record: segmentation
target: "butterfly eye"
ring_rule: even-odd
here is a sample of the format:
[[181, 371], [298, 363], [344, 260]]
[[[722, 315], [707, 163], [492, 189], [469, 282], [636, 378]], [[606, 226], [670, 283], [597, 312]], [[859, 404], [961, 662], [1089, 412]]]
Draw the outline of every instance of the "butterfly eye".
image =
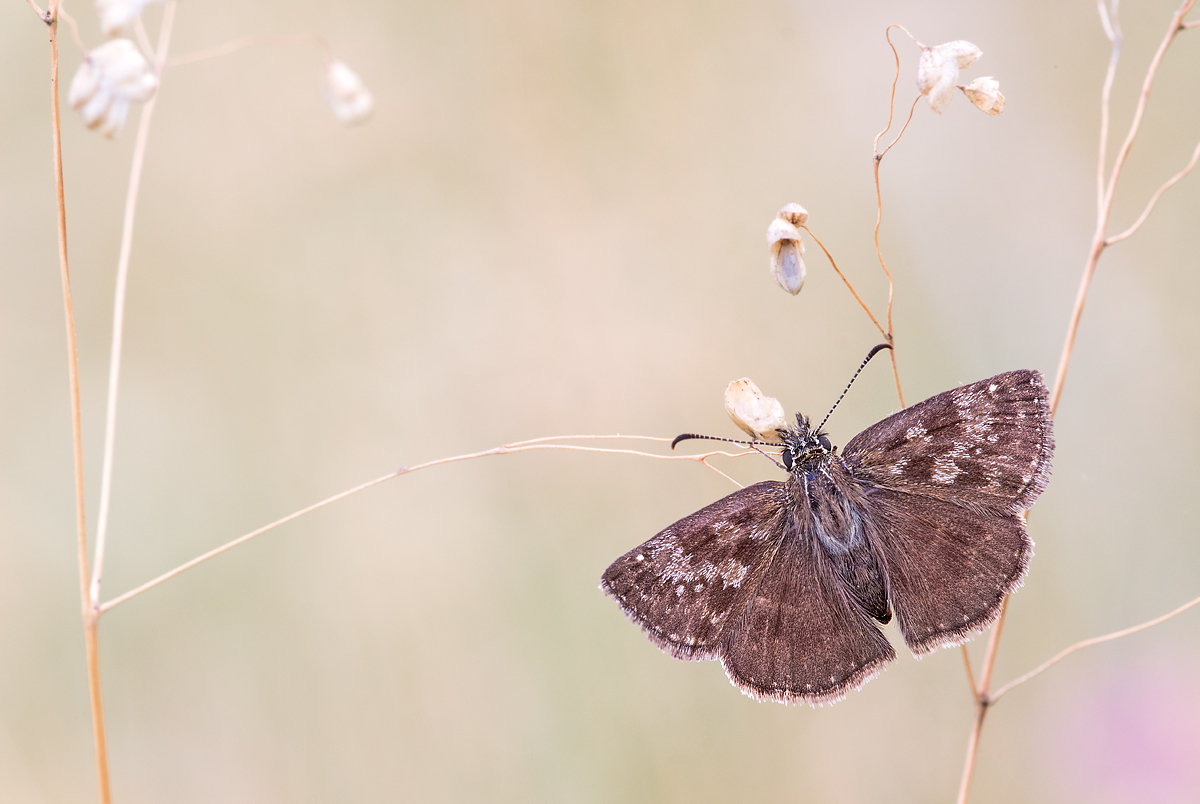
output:
[[823, 434], [819, 434], [818, 439], [821, 446], [825, 451], [832, 451], [831, 443], [827, 437]]
[[784, 449], [781, 456], [783, 464], [788, 471], [792, 470], [793, 464], [793, 455], [791, 449]]

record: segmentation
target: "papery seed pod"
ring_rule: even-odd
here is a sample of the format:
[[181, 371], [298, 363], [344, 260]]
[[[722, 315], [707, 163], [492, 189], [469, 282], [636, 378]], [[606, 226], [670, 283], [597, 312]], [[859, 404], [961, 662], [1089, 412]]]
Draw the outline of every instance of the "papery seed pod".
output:
[[113, 39], [90, 51], [74, 76], [68, 95], [68, 103], [79, 112], [88, 128], [98, 128], [108, 137], [113, 137], [124, 125], [131, 103], [148, 101], [157, 89], [158, 81], [145, 58], [129, 39]]
[[937, 46], [933, 49], [940, 51], [947, 58], [953, 59], [960, 69], [969, 66], [982, 56], [982, 51], [973, 43], [963, 40], [955, 40]]
[[793, 295], [799, 293], [804, 281], [806, 272], [803, 256], [805, 249], [800, 232], [797, 226], [782, 217], [782, 210], [781, 216], [772, 221], [768, 229], [767, 238], [770, 255], [770, 272], [781, 288]]
[[936, 113], [941, 114], [950, 100], [957, 84], [959, 69], [970, 65], [982, 55], [982, 51], [972, 43], [962, 40], [956, 40], [933, 47], [924, 46], [918, 63], [917, 86], [920, 94], [925, 95], [930, 106]]
[[374, 104], [373, 97], [359, 76], [340, 60], [332, 59], [327, 63], [325, 73], [326, 97], [335, 115], [340, 122], [350, 125], [361, 123], [368, 119], [373, 112]]
[[126, 29], [140, 16], [146, 5], [157, 0], [95, 0], [95, 7], [100, 20], [101, 28], [107, 36], [114, 36]]
[[998, 88], [998, 82], [992, 77], [983, 77], [976, 79], [969, 84], [962, 87], [964, 93], [976, 107], [991, 115], [1000, 115], [1005, 107], [1005, 98]]
[[790, 223], [797, 227], [801, 226], [807, 222], [809, 216], [806, 210], [798, 204], [793, 202], [786, 205], [780, 210], [777, 217]]
[[777, 431], [787, 427], [782, 406], [776, 399], [764, 396], [757, 386], [747, 377], [730, 383], [725, 392], [725, 409], [735, 425], [755, 439], [777, 443], [781, 440]]

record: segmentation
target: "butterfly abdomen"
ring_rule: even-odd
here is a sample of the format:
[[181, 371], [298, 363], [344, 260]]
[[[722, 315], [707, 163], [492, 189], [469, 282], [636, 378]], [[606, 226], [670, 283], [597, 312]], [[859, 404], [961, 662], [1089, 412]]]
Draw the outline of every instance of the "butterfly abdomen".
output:
[[798, 514], [797, 528], [798, 538], [813, 538], [826, 560], [818, 564], [837, 576], [853, 602], [872, 618], [882, 623], [890, 622], [891, 612], [888, 604], [886, 582], [874, 547], [868, 537], [859, 511], [851, 497], [859, 497], [841, 459], [828, 455], [817, 471], [793, 473], [790, 483]]

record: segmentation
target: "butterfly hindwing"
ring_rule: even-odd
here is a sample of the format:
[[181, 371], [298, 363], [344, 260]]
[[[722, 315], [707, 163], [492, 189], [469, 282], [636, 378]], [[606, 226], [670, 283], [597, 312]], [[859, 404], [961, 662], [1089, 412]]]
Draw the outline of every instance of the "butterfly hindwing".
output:
[[828, 557], [822, 552], [811, 532], [801, 532], [803, 525], [793, 519], [744, 613], [722, 642], [719, 654], [730, 680], [745, 693], [759, 699], [790, 703], [803, 702], [811, 705], [843, 699], [848, 689], [857, 689], [878, 674], [883, 665], [894, 658], [894, 650], [864, 609], [852, 600]]
[[944, 645], [959, 644], [997, 619], [1004, 597], [1014, 591], [1024, 579], [1033, 547], [1020, 516], [981, 511], [926, 497], [887, 490], [876, 490], [867, 496], [869, 519], [887, 579], [893, 609], [908, 647], [918, 656]]
[[657, 645], [680, 659], [713, 659], [722, 636], [747, 605], [769, 553], [778, 547], [780, 532], [777, 523], [786, 500], [781, 482], [765, 481], [736, 492], [679, 521], [614, 561], [601, 578], [601, 588], [615, 599], [628, 616], [642, 627]]

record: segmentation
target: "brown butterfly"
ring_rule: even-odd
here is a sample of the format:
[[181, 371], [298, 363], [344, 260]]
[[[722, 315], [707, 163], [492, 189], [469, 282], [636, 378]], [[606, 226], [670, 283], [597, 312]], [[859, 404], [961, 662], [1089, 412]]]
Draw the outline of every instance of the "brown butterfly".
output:
[[733, 493], [674, 524], [615, 561], [604, 574], [600, 585], [660, 648], [680, 659], [721, 661], [731, 681], [746, 694], [758, 699], [814, 705], [839, 700], [877, 675], [896, 654], [876, 623], [888, 624], [894, 612], [907, 645], [916, 656], [964, 641], [997, 620], [1003, 598], [1022, 584], [1033, 549], [1022, 517], [1048, 483], [1053, 441], [1047, 390], [1039, 372], [1021, 369], [946, 391], [878, 422], [851, 440], [839, 455], [822, 430], [797, 413], [796, 427], [779, 430], [786, 481], [763, 481]]

